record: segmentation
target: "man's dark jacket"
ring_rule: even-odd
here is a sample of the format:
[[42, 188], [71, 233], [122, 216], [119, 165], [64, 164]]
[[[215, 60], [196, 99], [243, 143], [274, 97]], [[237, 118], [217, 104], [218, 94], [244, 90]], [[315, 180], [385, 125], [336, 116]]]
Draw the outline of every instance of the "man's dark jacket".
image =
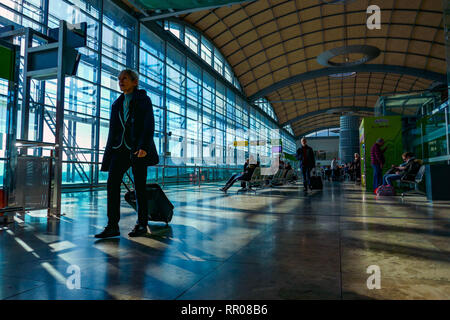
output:
[[[296, 157], [299, 161], [299, 163], [300, 167], [313, 168], [315, 167], [315, 158], [313, 150], [310, 146], [306, 145], [305, 147], [301, 146], [297, 149]], [[303, 153], [303, 148], [306, 148], [306, 161], [305, 161]], [[305, 165], [306, 162], [306, 167]]]
[[101, 171], [109, 171], [109, 167], [111, 162], [112, 156], [115, 151], [113, 147], [118, 147], [121, 143], [125, 126], [124, 142], [131, 148], [130, 153], [134, 154], [137, 151], [141, 149], [146, 151], [147, 155], [137, 160], [146, 166], [150, 166], [155, 165], [159, 162], [159, 158], [153, 138], [155, 126], [154, 116], [151, 99], [147, 95], [145, 90], [135, 89], [129, 104], [129, 115], [127, 121], [124, 122], [123, 108], [124, 94], [121, 94], [117, 100], [113, 104], [111, 108], [110, 124], [108, 138], [102, 163]]

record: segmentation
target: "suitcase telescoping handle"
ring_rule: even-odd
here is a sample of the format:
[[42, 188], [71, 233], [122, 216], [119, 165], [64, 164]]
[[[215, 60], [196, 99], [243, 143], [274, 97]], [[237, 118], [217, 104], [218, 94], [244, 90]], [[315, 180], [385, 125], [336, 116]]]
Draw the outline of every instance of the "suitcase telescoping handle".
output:
[[[134, 188], [134, 181], [131, 177], [128, 171], [125, 172], [125, 173], [128, 179], [132, 182]], [[122, 184], [124, 185], [128, 192], [131, 192], [130, 188], [128, 186], [122, 178]]]

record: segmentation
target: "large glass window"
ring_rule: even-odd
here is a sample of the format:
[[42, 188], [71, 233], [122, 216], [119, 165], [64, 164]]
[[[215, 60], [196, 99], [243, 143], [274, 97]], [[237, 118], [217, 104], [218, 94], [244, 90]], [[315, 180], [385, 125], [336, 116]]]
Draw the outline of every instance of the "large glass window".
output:
[[193, 30], [189, 28], [186, 28], [185, 33], [185, 44], [193, 51], [198, 54], [199, 52], [199, 42], [200, 37], [198, 33]]
[[201, 58], [206, 61], [209, 65], [212, 65], [213, 47], [213, 45], [204, 37], [202, 37], [201, 42]]
[[222, 56], [218, 50], [216, 48], [214, 51], [214, 68], [218, 73], [223, 74], [224, 60]]
[[230, 83], [235, 86], [238, 90], [242, 91], [241, 87], [238, 80], [234, 75], [232, 69], [226, 61], [218, 49], [214, 47], [210, 41], [206, 37], [187, 25], [183, 25], [173, 20], [164, 21], [164, 28], [169, 31], [182, 41], [184, 41], [185, 45], [198, 55], [210, 65]]
[[306, 135], [305, 137], [316, 137], [335, 136], [339, 136], [340, 128], [328, 128], [330, 129], [325, 129], [313, 132]]
[[[120, 71], [128, 67], [139, 72], [139, 86], [146, 91], [152, 102], [155, 121], [154, 141], [160, 157], [159, 167], [149, 168], [148, 180], [161, 179], [162, 175], [169, 180], [179, 180], [179, 176], [192, 174], [194, 169], [188, 166], [198, 166], [239, 168], [251, 151], [264, 164], [270, 164], [272, 137], [278, 126], [258, 109], [251, 106], [238, 91], [230, 89], [229, 82], [241, 91], [238, 80], [228, 62], [207, 38], [195, 29], [175, 21], [165, 21], [163, 25], [166, 30], [174, 35], [191, 50], [201, 57], [211, 68], [202, 66], [187, 57], [186, 53], [172, 45], [173, 39], [165, 40], [165, 36], [156, 34], [141, 24], [136, 19], [109, 0], [48, 0], [49, 15], [45, 18], [44, 0], [5, 0], [0, 3], [0, 25], [14, 23], [44, 32], [46, 27], [57, 28], [61, 19], [71, 23], [87, 22], [88, 30], [87, 46], [80, 49], [81, 59], [76, 76], [68, 77], [65, 84], [64, 121], [63, 184], [90, 184], [105, 183], [108, 175], [99, 171], [108, 136], [111, 105], [120, 95], [117, 78]], [[37, 139], [40, 135], [46, 142], [53, 142], [56, 104], [56, 80], [36, 81], [32, 80], [32, 105], [30, 117], [30, 139]], [[285, 150], [291, 150], [294, 143], [292, 136], [283, 131], [281, 136]], [[270, 104], [265, 100], [262, 110], [276, 120]], [[0, 86], [0, 99], [5, 88]], [[0, 112], [0, 118], [4, 119], [4, 114]]]

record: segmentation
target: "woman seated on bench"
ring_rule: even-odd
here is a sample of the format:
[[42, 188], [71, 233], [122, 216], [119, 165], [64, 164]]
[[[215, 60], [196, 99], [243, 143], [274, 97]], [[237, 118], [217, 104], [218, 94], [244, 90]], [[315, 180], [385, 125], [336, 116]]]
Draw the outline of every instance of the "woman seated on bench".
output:
[[227, 182], [225, 186], [219, 189], [222, 191], [226, 193], [227, 191], [236, 181], [240, 180], [244, 181], [248, 181], [251, 179], [253, 172], [257, 166], [259, 164], [251, 162], [250, 164], [250, 159], [246, 159], [246, 161], [244, 165], [244, 171], [240, 173], [233, 174]]
[[403, 178], [407, 178], [413, 180], [415, 176], [419, 170], [420, 166], [420, 162], [415, 158], [413, 153], [409, 152], [406, 152], [401, 155], [404, 162], [398, 166], [393, 166], [383, 177], [383, 185], [393, 185], [393, 180], [399, 180]]

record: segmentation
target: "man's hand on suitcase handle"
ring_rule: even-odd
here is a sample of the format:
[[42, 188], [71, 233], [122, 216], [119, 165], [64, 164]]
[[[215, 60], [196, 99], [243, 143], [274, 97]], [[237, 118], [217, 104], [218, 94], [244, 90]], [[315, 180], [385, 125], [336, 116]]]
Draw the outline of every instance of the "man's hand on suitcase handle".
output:
[[136, 153], [138, 158], [145, 157], [147, 154], [145, 150], [140, 149], [140, 150], [135, 152], [134, 154], [136, 155]]

